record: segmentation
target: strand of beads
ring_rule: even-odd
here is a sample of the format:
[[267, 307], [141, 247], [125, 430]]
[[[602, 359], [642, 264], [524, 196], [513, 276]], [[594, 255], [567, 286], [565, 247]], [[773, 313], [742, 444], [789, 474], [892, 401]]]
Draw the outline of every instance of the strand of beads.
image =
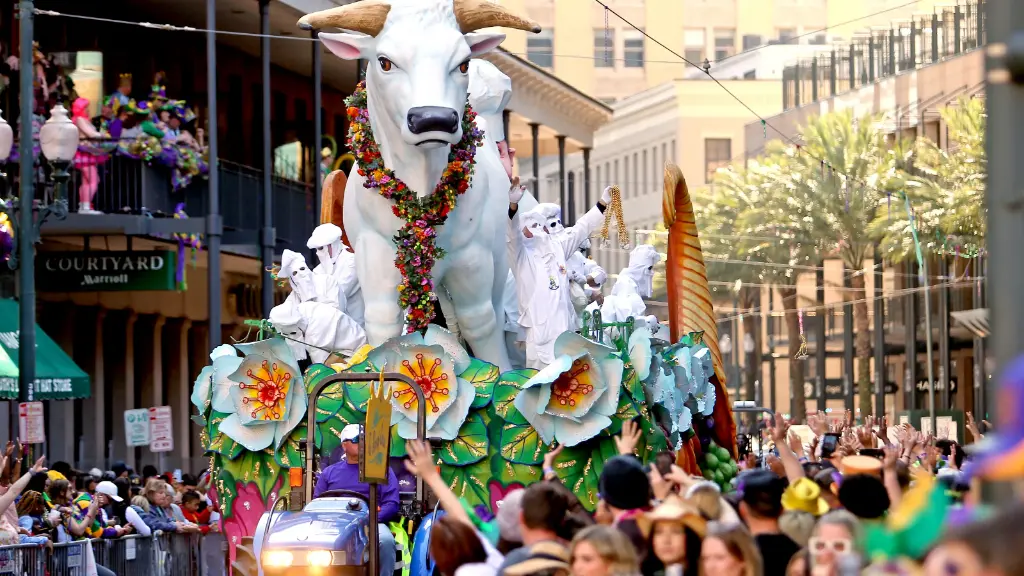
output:
[[604, 215], [604, 221], [599, 234], [601, 241], [601, 246], [607, 249], [610, 245], [610, 227], [613, 217], [616, 221], [616, 225], [620, 248], [628, 251], [630, 246], [628, 231], [625, 225], [622, 206], [621, 194], [621, 190], [617, 185], [612, 185], [609, 190], [611, 198], [610, 204], [606, 207]]

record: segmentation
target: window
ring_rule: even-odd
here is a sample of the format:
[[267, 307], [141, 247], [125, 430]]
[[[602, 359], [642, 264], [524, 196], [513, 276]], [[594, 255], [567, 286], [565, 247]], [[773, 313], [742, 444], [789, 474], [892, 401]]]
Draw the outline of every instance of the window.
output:
[[628, 68], [644, 68], [644, 44], [645, 38], [642, 31], [634, 30], [628, 30], [624, 35], [624, 47], [623, 51], [624, 59], [624, 66]]
[[604, 175], [605, 179], [603, 183], [599, 184], [598, 189], [602, 191], [606, 187], [613, 184], [611, 167], [610, 163], [606, 162], [605, 165]]
[[673, 139], [670, 144], [671, 154], [671, 162], [675, 163], [677, 158], [676, 153], [676, 143], [675, 139]]
[[751, 80], [756, 79], [756, 70], [750, 70], [746, 72], [745, 72], [743, 76], [743, 79], [747, 80]]
[[662, 163], [663, 165], [671, 161], [668, 158], [666, 148], [666, 144], [662, 143], [661, 147], [661, 151]]
[[594, 30], [594, 55], [595, 67], [602, 68], [613, 68], [615, 64], [614, 44], [615, 40], [615, 29], [608, 29], [600, 28]]
[[790, 42], [796, 37], [797, 33], [795, 28], [779, 28], [778, 31], [778, 38], [780, 42], [786, 43]]
[[705, 58], [705, 31], [702, 29], [686, 29], [684, 32], [684, 55], [687, 60], [694, 64], [700, 65]]
[[639, 159], [637, 153], [633, 152], [633, 181], [630, 182], [630, 188], [633, 192], [633, 196], [637, 196], [637, 188], [639, 187], [640, 181], [639, 175], [640, 171], [640, 164]]
[[735, 53], [735, 30], [729, 29], [715, 29], [715, 60], [718, 61], [724, 60]]
[[742, 49], [745, 51], [750, 50], [759, 46], [763, 45], [763, 40], [762, 36], [754, 34], [748, 34], [742, 36]]
[[[630, 171], [629, 170], [630, 163], [629, 162], [629, 157], [628, 155], [623, 158], [623, 176], [625, 180], [628, 180]], [[623, 198], [628, 198], [628, 191], [632, 183], [625, 181], [619, 183]]]
[[620, 185], [619, 174], [619, 160], [616, 159], [614, 162], [614, 178], [610, 184], [611, 185]]
[[648, 183], [648, 178], [649, 174], [648, 167], [648, 158], [647, 151], [645, 148], [642, 153], [642, 183], [641, 194], [646, 194], [649, 192]]
[[602, 187], [601, 172], [601, 167], [597, 166], [595, 170], [595, 182], [597, 186], [598, 189], [603, 189]]
[[546, 29], [537, 34], [532, 34], [527, 37], [527, 57], [529, 61], [541, 67], [548, 68], [553, 68], [553, 31], [550, 29]]
[[824, 45], [828, 42], [825, 34], [817, 34], [811, 38], [809, 43], [813, 45]]
[[731, 158], [731, 139], [715, 138], [707, 138], [705, 141], [705, 166], [706, 174], [705, 183], [712, 182], [715, 173], [717, 169], [728, 165]]

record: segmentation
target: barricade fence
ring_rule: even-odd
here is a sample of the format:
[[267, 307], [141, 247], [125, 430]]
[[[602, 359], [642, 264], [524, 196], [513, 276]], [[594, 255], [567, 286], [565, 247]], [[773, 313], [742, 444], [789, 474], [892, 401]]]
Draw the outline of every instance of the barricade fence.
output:
[[225, 537], [217, 532], [206, 535], [165, 533], [151, 536], [131, 535], [113, 539], [95, 539], [48, 545], [29, 544], [0, 547], [0, 576], [101, 576], [110, 573], [120, 576], [224, 576], [226, 572], [227, 547]]

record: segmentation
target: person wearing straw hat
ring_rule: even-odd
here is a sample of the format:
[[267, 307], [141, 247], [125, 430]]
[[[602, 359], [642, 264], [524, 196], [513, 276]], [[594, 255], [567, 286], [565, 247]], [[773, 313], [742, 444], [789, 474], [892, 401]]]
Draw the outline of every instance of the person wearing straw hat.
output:
[[688, 504], [678, 494], [670, 494], [664, 501], [652, 510], [643, 514], [637, 518], [637, 523], [641, 531], [649, 543], [648, 553], [643, 562], [643, 574], [653, 573], [668, 576], [679, 576], [699, 573], [701, 541], [707, 529], [706, 520], [700, 515], [699, 511]]
[[334, 161], [334, 155], [330, 147], [324, 147], [320, 152], [321, 159], [320, 166], [321, 179], [325, 179], [332, 170]]
[[805, 477], [798, 480], [786, 488], [781, 499], [783, 509], [787, 511], [799, 511], [809, 513], [814, 516], [821, 516], [829, 511], [829, 505], [821, 496], [821, 488], [812, 480]]

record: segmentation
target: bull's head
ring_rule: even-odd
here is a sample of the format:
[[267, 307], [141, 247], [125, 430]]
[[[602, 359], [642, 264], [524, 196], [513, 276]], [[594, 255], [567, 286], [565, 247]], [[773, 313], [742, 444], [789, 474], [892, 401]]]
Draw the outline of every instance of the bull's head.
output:
[[538, 25], [510, 13], [492, 0], [391, 0], [361, 0], [354, 3], [307, 15], [299, 20], [299, 27], [306, 29], [341, 28], [355, 33], [320, 33], [319, 37], [332, 53], [343, 59], [362, 59], [367, 61], [367, 85], [370, 93], [387, 95], [373, 100], [381, 108], [376, 113], [385, 115], [395, 126], [400, 127], [402, 139], [409, 145], [430, 149], [456, 143], [462, 138], [461, 120], [467, 96], [469, 60], [496, 48], [505, 38], [505, 34], [477, 32], [481, 29], [500, 26], [535, 32], [540, 30]]

